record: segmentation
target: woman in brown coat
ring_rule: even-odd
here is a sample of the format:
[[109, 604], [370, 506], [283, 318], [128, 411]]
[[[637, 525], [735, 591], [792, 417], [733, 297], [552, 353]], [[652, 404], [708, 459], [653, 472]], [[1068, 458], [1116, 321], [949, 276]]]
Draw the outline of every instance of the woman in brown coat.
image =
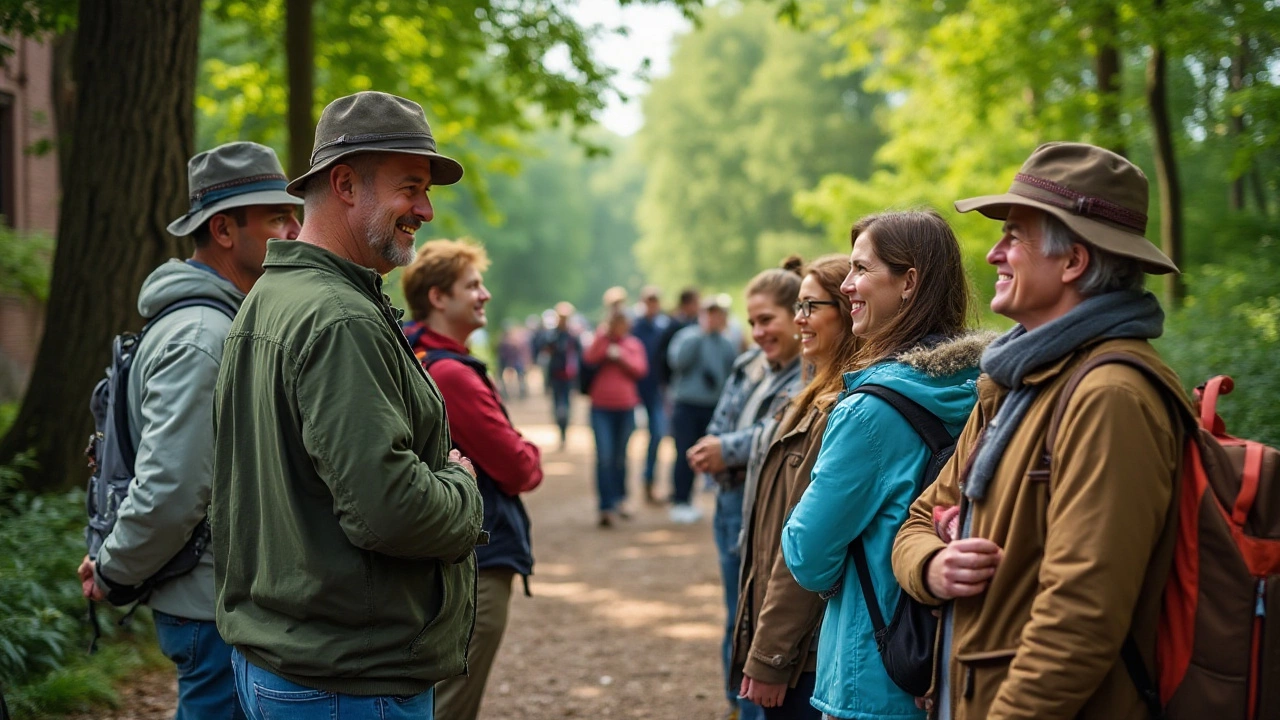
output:
[[810, 367], [811, 381], [786, 409], [759, 473], [758, 484], [744, 512], [743, 560], [731, 663], [744, 697], [763, 706], [767, 720], [818, 719], [821, 714], [809, 704], [815, 680], [815, 637], [825, 603], [815, 594], [797, 585], [781, 556], [780, 537], [787, 515], [803, 494], [820, 447], [829, 412], [841, 390], [841, 371], [855, 354], [858, 346], [851, 329], [850, 302], [838, 289], [851, 268], [847, 255], [828, 255], [813, 261], [805, 270], [794, 319], [800, 330], [803, 362]]

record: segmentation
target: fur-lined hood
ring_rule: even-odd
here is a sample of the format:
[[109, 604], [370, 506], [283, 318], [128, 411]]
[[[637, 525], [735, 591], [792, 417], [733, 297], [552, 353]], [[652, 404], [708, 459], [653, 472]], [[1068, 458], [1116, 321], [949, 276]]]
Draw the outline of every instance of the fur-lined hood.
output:
[[934, 344], [918, 346], [901, 354], [897, 360], [911, 366], [932, 377], [945, 377], [969, 368], [978, 366], [982, 354], [988, 345], [997, 337], [998, 333], [987, 331], [975, 331]]
[[979, 363], [983, 350], [997, 335], [989, 332], [972, 332], [955, 338], [924, 344], [903, 353], [893, 360], [876, 364], [859, 371], [846, 373], [844, 377], [845, 391], [841, 397], [839, 405], [873, 403], [862, 411], [875, 417], [880, 412], [895, 413], [884, 401], [852, 391], [862, 385], [880, 385], [896, 391], [914, 400], [942, 420], [952, 432], [958, 432], [966, 420], [977, 398], [976, 382], [979, 374]]

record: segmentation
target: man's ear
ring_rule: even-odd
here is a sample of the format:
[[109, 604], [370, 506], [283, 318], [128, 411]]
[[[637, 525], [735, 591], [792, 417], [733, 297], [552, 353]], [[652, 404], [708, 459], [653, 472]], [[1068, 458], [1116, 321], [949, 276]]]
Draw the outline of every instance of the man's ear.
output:
[[1085, 244], [1077, 242], [1072, 244], [1071, 248], [1065, 257], [1066, 261], [1063, 268], [1062, 279], [1064, 284], [1073, 283], [1082, 277], [1087, 270], [1091, 259], [1091, 252]]
[[236, 224], [234, 218], [227, 214], [219, 213], [214, 215], [210, 218], [208, 226], [209, 234], [213, 242], [220, 247], [228, 250], [232, 248], [234, 241], [233, 229]]
[[445, 302], [447, 298], [451, 297], [449, 293], [444, 292], [441, 288], [432, 286], [428, 290], [428, 302], [431, 308], [442, 311], [445, 307]]
[[349, 206], [354, 206], [356, 202], [356, 193], [355, 186], [360, 181], [355, 171], [350, 165], [338, 164], [329, 169], [328, 178], [332, 194], [340, 199]]

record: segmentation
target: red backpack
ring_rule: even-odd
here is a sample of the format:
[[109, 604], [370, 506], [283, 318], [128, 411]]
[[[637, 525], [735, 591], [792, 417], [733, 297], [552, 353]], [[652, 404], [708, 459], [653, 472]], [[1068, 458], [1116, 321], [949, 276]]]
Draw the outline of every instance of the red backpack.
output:
[[[1185, 419], [1188, 430], [1177, 496], [1178, 526], [1173, 565], [1165, 587], [1157, 643], [1157, 675], [1154, 683], [1131, 637], [1127, 638], [1121, 656], [1155, 720], [1253, 720], [1280, 717], [1280, 623], [1267, 624], [1267, 616], [1280, 613], [1280, 450], [1229, 435], [1216, 409], [1218, 397], [1230, 393], [1234, 384], [1228, 376], [1216, 376], [1195, 390], [1200, 417]], [[1069, 396], [1086, 373], [1102, 364], [1120, 363], [1139, 369], [1158, 387], [1168, 387], [1155, 371], [1134, 356], [1109, 352], [1091, 359], [1070, 377], [1052, 419], [1046, 445], [1050, 447]]]

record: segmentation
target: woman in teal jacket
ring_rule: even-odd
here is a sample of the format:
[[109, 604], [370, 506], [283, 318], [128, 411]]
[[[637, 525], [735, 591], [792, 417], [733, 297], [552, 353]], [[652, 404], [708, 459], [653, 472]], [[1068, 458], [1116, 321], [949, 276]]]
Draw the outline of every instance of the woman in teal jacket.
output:
[[831, 414], [810, 484], [783, 529], [782, 545], [785, 562], [801, 587], [831, 596], [819, 635], [817, 682], [811, 703], [829, 717], [850, 720], [925, 717], [913, 698], [890, 680], [877, 651], [872, 626], [849, 548], [857, 537], [863, 540], [877, 601], [885, 617], [893, 617], [899, 592], [889, 561], [893, 540], [905, 517], [930, 454], [923, 441], [900, 414], [879, 397], [849, 392], [865, 384], [883, 385], [910, 398], [934, 413], [954, 436], [960, 432], [976, 400], [977, 364], [986, 339], [965, 333], [969, 293], [957, 240], [946, 222], [932, 210], [888, 213], [864, 218], [854, 226], [850, 273], [840, 290], [851, 300], [853, 332], [863, 344], [844, 378], [845, 393]]

